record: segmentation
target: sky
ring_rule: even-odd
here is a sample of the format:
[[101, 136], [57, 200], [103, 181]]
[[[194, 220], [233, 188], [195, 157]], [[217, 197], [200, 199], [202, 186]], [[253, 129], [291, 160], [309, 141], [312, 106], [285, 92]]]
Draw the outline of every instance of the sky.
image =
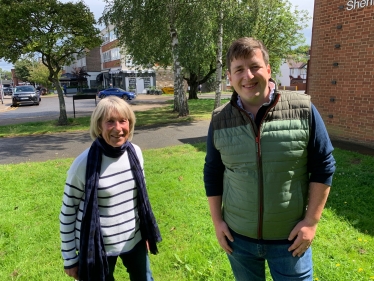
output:
[[[105, 2], [102, 0], [84, 0], [84, 1], [91, 11], [95, 16], [96, 20], [98, 20], [101, 16], [105, 6]], [[289, 0], [294, 7], [297, 6], [298, 10], [307, 10], [311, 18], [313, 15], [314, 4], [314, 0]], [[306, 39], [306, 43], [309, 44], [311, 43], [312, 21], [312, 18], [308, 23], [308, 27], [307, 28], [303, 30], [304, 35]], [[0, 68], [3, 70], [10, 71], [13, 66], [10, 64], [1, 60], [0, 61]], [[61, 0], [61, 2], [67, 2], [70, 0]]]

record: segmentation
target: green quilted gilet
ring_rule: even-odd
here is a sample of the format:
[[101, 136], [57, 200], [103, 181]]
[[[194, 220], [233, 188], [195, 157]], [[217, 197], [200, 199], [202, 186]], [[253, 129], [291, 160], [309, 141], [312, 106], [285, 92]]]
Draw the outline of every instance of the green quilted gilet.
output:
[[[307, 202], [309, 179], [307, 171], [307, 148], [309, 137], [311, 104], [309, 96], [301, 94], [283, 93], [276, 97], [275, 104], [265, 116], [261, 124], [258, 137], [254, 123], [244, 111], [227, 104], [215, 110], [212, 117], [214, 134], [214, 145], [220, 152], [222, 160], [226, 168], [224, 173], [223, 212], [224, 219], [230, 228], [240, 234], [254, 239], [277, 240], [287, 239], [289, 234], [295, 225], [304, 218]], [[259, 141], [255, 142], [257, 136]]]

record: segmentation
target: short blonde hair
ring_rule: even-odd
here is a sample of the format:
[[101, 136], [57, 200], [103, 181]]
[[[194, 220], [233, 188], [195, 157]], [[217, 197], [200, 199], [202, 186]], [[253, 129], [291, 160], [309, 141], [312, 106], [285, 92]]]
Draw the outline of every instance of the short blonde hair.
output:
[[135, 115], [129, 104], [125, 101], [115, 96], [108, 96], [100, 101], [97, 105], [93, 112], [91, 116], [90, 127], [90, 137], [94, 140], [101, 135], [102, 131], [101, 125], [102, 121], [108, 119], [113, 113], [117, 113], [123, 118], [129, 120], [129, 136], [128, 140], [131, 141], [133, 136], [134, 129], [136, 120]]

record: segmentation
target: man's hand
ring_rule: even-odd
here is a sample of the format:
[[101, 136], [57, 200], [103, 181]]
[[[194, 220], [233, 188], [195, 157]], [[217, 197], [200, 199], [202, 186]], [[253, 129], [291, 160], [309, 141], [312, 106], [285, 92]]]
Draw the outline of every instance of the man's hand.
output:
[[316, 231], [317, 227], [317, 224], [308, 224], [306, 220], [302, 220], [297, 224], [291, 232], [288, 238], [288, 240], [293, 241], [291, 240], [295, 239], [294, 243], [288, 248], [288, 251], [293, 251], [292, 254], [295, 258], [297, 256], [299, 257], [309, 248], [315, 236]]
[[315, 236], [317, 225], [319, 221], [327, 199], [331, 187], [321, 183], [311, 182], [309, 185], [309, 198], [308, 205], [306, 213], [305, 218], [296, 225], [289, 235], [288, 240], [292, 240], [295, 239], [294, 243], [289, 247], [288, 251], [293, 251], [292, 255], [300, 257], [310, 246]]
[[220, 245], [224, 251], [228, 254], [230, 254], [234, 251], [229, 246], [227, 242], [227, 239], [233, 242], [234, 240], [231, 234], [227, 225], [224, 221], [222, 217], [221, 209], [222, 203], [222, 196], [210, 196], [212, 197], [208, 197], [208, 200], [211, 214], [213, 223], [215, 228], [216, 236]]
[[78, 266], [75, 267], [67, 269], [64, 269], [65, 273], [69, 276], [75, 278], [73, 279], [79, 280], [78, 271]]
[[227, 240], [227, 239], [233, 242], [234, 240], [230, 232], [226, 223], [222, 220], [218, 223], [213, 225], [215, 226], [215, 228], [216, 236], [219, 243], [222, 248], [227, 254], [231, 254], [233, 252], [232, 248], [228, 245]]

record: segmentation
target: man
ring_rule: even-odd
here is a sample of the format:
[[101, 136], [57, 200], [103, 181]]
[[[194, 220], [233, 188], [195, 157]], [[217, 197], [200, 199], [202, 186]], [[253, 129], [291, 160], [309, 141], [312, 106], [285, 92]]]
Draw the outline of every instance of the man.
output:
[[317, 225], [329, 193], [332, 177], [335, 170], [335, 161], [332, 155], [333, 148], [321, 117], [307, 95], [292, 93], [278, 93], [275, 82], [271, 78], [271, 71], [268, 52], [262, 42], [247, 37], [236, 40], [230, 47], [226, 57], [229, 79], [234, 91], [230, 102], [213, 111], [207, 139], [207, 152], [204, 169], [204, 181], [211, 214], [217, 238], [220, 245], [227, 254], [236, 280], [265, 281], [265, 260], [268, 263], [273, 280], [313, 280], [312, 255], [310, 246], [315, 236]]

